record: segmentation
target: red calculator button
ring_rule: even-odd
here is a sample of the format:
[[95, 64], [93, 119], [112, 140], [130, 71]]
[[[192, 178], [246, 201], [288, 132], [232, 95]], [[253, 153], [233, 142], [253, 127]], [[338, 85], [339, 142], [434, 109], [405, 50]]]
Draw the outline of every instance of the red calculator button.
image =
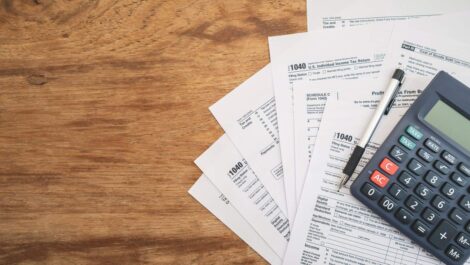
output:
[[384, 158], [382, 162], [380, 164], [380, 168], [390, 175], [394, 175], [397, 171], [399, 168], [398, 166], [387, 158]]
[[371, 174], [370, 179], [370, 180], [378, 186], [382, 188], [384, 188], [387, 184], [389, 182], [389, 178], [387, 177], [383, 174], [376, 170]]

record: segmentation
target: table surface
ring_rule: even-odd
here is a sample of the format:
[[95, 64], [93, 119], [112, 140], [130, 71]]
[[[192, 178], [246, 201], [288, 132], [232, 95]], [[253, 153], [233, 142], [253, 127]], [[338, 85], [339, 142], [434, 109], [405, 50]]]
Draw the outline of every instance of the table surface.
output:
[[208, 110], [209, 106], [269, 62], [267, 36], [306, 31], [305, 1], [201, 0], [197, 1], [89, 0], [35, 0], [23, 1], [3, 0], [0, 8], [0, 264], [218, 264], [227, 263], [238, 264], [265, 263], [261, 258], [186, 192], [201, 174], [192, 161], [223, 133]]

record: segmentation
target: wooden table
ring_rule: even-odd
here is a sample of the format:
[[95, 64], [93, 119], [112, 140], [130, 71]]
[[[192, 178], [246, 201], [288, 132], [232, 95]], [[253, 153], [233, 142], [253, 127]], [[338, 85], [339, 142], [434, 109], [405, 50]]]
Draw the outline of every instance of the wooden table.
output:
[[187, 191], [201, 173], [192, 161], [223, 133], [207, 108], [268, 62], [267, 36], [306, 31], [305, 1], [202, 0], [198, 1], [90, 0], [2, 0], [0, 8], [0, 264], [232, 264], [264, 263], [260, 257], [189, 195]]

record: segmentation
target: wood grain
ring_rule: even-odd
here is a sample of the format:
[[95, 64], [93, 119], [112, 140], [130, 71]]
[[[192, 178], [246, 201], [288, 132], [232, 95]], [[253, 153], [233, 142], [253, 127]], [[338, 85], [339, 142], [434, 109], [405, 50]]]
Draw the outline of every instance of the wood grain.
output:
[[261, 258], [190, 196], [186, 192], [201, 174], [192, 161], [223, 133], [206, 108], [268, 63], [267, 36], [306, 31], [305, 1], [239, 1], [205, 0], [196, 1], [94, 0], [1, 0], [0, 8], [0, 264], [251, 264], [264, 263]]

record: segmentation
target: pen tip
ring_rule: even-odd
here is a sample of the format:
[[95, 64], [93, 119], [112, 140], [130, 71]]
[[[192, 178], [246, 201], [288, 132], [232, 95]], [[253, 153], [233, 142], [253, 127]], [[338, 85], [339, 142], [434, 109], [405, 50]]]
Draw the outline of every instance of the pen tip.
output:
[[337, 189], [338, 193], [345, 184], [346, 184], [349, 179], [349, 176], [346, 174], [345, 173], [342, 177], [340, 182], [338, 186], [338, 191]]

